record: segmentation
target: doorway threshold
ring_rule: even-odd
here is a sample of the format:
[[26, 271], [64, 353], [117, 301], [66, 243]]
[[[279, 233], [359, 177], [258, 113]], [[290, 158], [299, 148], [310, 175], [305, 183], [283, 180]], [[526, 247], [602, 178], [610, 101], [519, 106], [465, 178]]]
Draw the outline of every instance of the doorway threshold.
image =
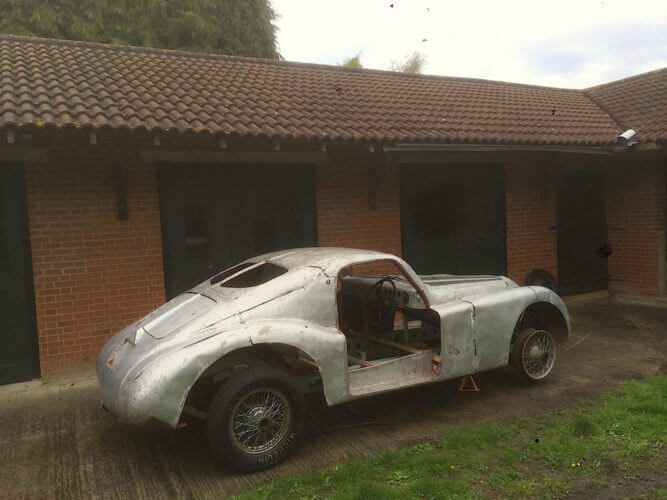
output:
[[32, 389], [42, 386], [45, 383], [40, 379], [34, 379], [28, 381], [13, 383], [4, 385], [0, 385], [0, 393], [5, 393], [21, 391]]
[[566, 305], [589, 301], [599, 299], [606, 298], [610, 296], [609, 290], [600, 290], [598, 291], [590, 292], [578, 294], [563, 296], [562, 298]]

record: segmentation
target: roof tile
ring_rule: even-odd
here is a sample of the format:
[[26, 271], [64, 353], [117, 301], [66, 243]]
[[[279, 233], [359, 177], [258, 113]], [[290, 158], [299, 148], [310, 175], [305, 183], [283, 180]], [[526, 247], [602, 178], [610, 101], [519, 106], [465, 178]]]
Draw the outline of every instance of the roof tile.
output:
[[[294, 138], [381, 140], [400, 142], [419, 141], [489, 143], [602, 145], [613, 143], [620, 130], [619, 121], [628, 122], [649, 136], [665, 136], [665, 101], [658, 112], [649, 105], [646, 96], [662, 92], [667, 100], [664, 76], [639, 77], [640, 84], [612, 84], [584, 91], [560, 89], [481, 80], [414, 75], [370, 70], [353, 70], [328, 66], [54, 40], [2, 35], [0, 39], [0, 125], [86, 125], [188, 131]], [[616, 121], [599, 107], [598, 103], [619, 109]], [[642, 93], [635, 97], [633, 85]]]
[[585, 92], [624, 129], [633, 128], [638, 132], [638, 139], [646, 141], [667, 141], [667, 68], [658, 70], [587, 89]]

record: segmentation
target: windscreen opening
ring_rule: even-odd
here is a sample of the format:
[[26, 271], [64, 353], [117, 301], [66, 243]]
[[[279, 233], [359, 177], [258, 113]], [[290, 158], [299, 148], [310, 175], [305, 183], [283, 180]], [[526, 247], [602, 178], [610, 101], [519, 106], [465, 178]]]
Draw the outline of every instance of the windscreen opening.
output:
[[[220, 284], [221, 287], [228, 288], [246, 288], [258, 286], [265, 283], [287, 272], [287, 269], [269, 262], [267, 262], [255, 267], [247, 270], [239, 275]], [[234, 272], [238, 272], [244, 268], [241, 267]], [[246, 267], [254, 265], [255, 264], [247, 264]], [[228, 276], [235, 274], [231, 273]], [[223, 280], [218, 280], [218, 282]]]

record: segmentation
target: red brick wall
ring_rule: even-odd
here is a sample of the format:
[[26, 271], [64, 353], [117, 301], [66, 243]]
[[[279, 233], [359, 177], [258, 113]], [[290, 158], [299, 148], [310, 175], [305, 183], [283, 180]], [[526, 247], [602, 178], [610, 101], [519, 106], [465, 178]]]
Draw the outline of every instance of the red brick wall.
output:
[[[394, 168], [380, 184], [377, 193], [377, 211], [369, 211], [368, 204], [367, 171], [359, 162], [340, 161], [320, 165], [317, 170], [317, 201], [319, 245], [324, 246], [347, 246], [379, 250], [401, 255], [401, 238], [398, 169]], [[530, 166], [509, 165], [505, 170], [507, 264], [509, 276], [519, 282], [534, 268], [546, 269], [557, 278], [556, 211], [555, 181], [544, 170]]]
[[545, 169], [535, 166], [509, 164], [505, 168], [506, 239], [507, 249], [507, 269], [509, 277], [521, 284], [528, 273], [535, 268], [545, 269], [558, 279], [557, 270], [556, 199], [555, 182]]
[[[151, 147], [149, 142], [119, 148], [110, 144], [71, 148], [49, 146], [47, 161], [25, 165], [41, 365], [43, 374], [79, 367], [90, 367], [99, 348], [111, 334], [150, 311], [165, 300], [159, 203], [155, 166], [140, 162], [137, 151]], [[401, 255], [401, 237], [398, 168], [379, 176], [376, 210], [370, 210], [368, 202], [368, 167], [373, 155], [357, 151], [339, 151], [316, 168], [316, 196], [319, 245], [324, 246], [343, 246], [373, 249]], [[652, 166], [638, 169], [613, 171], [608, 178], [608, 227], [614, 253], [610, 260], [611, 285], [614, 290], [632, 293], [657, 293], [659, 240], [665, 225], [664, 171]], [[546, 169], [512, 161], [505, 170], [507, 263], [509, 276], [520, 282], [531, 269], [542, 268], [557, 276], [555, 182]], [[112, 172], [115, 165], [123, 165], [126, 175], [129, 221], [118, 221]]]
[[368, 200], [368, 175], [366, 165], [358, 161], [341, 161], [327, 162], [317, 167], [316, 177], [318, 240], [320, 246], [336, 246], [376, 250], [401, 255], [401, 236], [398, 169], [394, 167], [384, 178], [380, 178], [376, 194], [377, 204], [376, 210], [370, 210]]
[[[115, 148], [97, 147], [49, 150], [48, 162], [26, 165], [26, 178], [40, 357], [42, 374], [48, 374], [64, 368], [90, 367], [99, 348], [111, 334], [145, 314], [164, 301], [164, 291], [161, 236], [156, 176], [153, 165], [127, 164], [128, 159], [120, 157]], [[129, 220], [119, 221], [111, 167], [119, 162], [125, 167]]]
[[611, 170], [607, 177], [607, 219], [608, 239], [614, 249], [609, 259], [609, 290], [614, 293], [637, 294], [656, 294], [661, 291], [659, 267], [664, 264], [661, 248], [664, 244], [665, 218], [665, 170], [656, 163], [647, 161], [636, 165], [627, 165]]

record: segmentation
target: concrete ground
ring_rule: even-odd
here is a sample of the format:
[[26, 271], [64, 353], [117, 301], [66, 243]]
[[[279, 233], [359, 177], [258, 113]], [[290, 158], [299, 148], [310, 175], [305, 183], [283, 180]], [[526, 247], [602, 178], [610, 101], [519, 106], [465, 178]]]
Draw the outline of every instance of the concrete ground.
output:
[[481, 389], [480, 393], [456, 392], [458, 380], [402, 391], [327, 409], [318, 397], [311, 402], [305, 440], [285, 463], [267, 471], [250, 475], [230, 473], [215, 463], [208, 452], [202, 426], [194, 425], [175, 431], [153, 426], [136, 426], [125, 424], [100, 408], [95, 379], [89, 378], [64, 380], [0, 390], [0, 497], [134, 498], [180, 497], [220, 497], [257, 486], [277, 476], [321, 468], [328, 465], [433, 438], [448, 428], [464, 424], [531, 415], [585, 400], [626, 380], [667, 372], [667, 309], [618, 303], [609, 298], [571, 302], [573, 332], [569, 342], [561, 347], [554, 371], [546, 382], [535, 385], [525, 382], [509, 367], [476, 376]]

